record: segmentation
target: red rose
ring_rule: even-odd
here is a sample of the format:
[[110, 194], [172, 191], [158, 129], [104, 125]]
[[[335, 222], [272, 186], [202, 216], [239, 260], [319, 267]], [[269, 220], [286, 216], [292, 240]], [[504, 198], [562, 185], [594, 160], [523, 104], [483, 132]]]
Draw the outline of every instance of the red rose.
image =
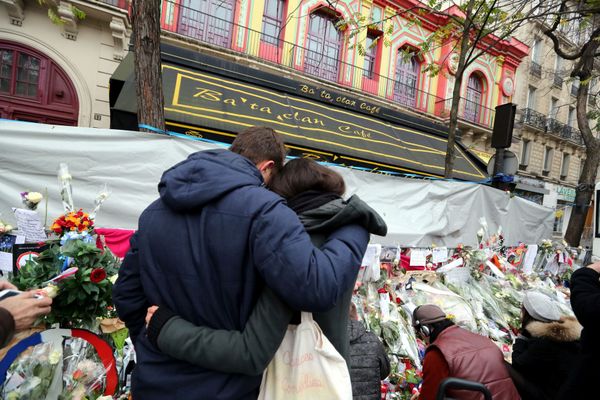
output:
[[90, 277], [90, 281], [93, 283], [98, 283], [104, 280], [107, 276], [106, 271], [102, 268], [96, 268], [91, 271]]

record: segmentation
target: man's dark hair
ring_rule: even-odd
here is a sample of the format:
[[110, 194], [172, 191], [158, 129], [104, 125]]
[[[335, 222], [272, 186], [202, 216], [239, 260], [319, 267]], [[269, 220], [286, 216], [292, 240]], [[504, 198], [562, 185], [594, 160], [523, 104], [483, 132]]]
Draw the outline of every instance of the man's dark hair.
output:
[[430, 338], [430, 343], [432, 343], [436, 340], [440, 333], [449, 327], [453, 326], [454, 324], [451, 320], [447, 319], [444, 319], [444, 320], [430, 324], [429, 326], [432, 332]]
[[286, 153], [286, 150], [281, 136], [272, 128], [259, 126], [253, 126], [239, 133], [228, 150], [232, 151], [247, 158], [256, 165], [261, 162], [269, 160], [273, 160], [275, 164], [274, 166], [277, 171], [282, 168]]
[[343, 177], [335, 171], [320, 164], [313, 160], [309, 159], [298, 158], [288, 162], [274, 178], [269, 186], [271, 190], [288, 199], [306, 191], [311, 190], [335, 194], [342, 196], [345, 191], [345, 185]]

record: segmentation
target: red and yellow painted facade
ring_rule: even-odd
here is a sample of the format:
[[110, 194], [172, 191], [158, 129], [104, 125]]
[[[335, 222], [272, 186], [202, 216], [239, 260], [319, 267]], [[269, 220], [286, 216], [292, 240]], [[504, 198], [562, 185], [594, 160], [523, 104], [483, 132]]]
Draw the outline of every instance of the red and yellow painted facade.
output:
[[[365, 62], [357, 44], [365, 42], [367, 31], [363, 29], [357, 34], [351, 34], [352, 25], [348, 25], [342, 32], [343, 40], [339, 53], [340, 64], [335, 84], [365, 92], [383, 99], [392, 101], [398, 51], [407, 48], [416, 50], [440, 26], [445, 25], [447, 21], [442, 17], [431, 14], [422, 16], [421, 24], [413, 24], [398, 14], [398, 10], [413, 8], [418, 4], [415, 0], [399, 0], [395, 2], [379, 0], [342, 0], [331, 2], [323, 0], [287, 0], [284, 5], [283, 14], [284, 27], [280, 36], [281, 41], [280, 48], [261, 41], [260, 37], [263, 24], [263, 11], [268, 0], [229, 0], [232, 8], [230, 36], [225, 45], [230, 49], [299, 71], [305, 71], [305, 55], [311, 15], [315, 10], [326, 8], [343, 20], [355, 20], [360, 15], [371, 21], [386, 21], [381, 24], [381, 32], [387, 32], [390, 28], [391, 34], [385, 34], [385, 40], [379, 40], [373, 78], [364, 77], [362, 68]], [[482, 83], [480, 126], [490, 128], [493, 122], [493, 109], [498, 105], [511, 101], [514, 92], [516, 69], [528, 52], [528, 47], [515, 39], [500, 42], [468, 66], [463, 80], [462, 97], [466, 97], [468, 76], [475, 73]], [[442, 119], [448, 116], [454, 82], [453, 63], [456, 58], [454, 39], [449, 39], [425, 52], [418, 52], [420, 65], [437, 64], [440, 72], [435, 77], [423, 72], [419, 74], [417, 84], [418, 93], [413, 111]], [[201, 1], [169, 0], [163, 2], [162, 23], [163, 29], [185, 35], [180, 28], [180, 15], [182, 7], [190, 7]], [[456, 9], [449, 12], [461, 12]]]

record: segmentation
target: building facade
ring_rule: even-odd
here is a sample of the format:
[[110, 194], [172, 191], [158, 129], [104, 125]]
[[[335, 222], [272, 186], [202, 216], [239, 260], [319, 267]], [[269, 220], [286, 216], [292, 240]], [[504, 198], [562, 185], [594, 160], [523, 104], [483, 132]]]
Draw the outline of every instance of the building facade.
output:
[[[162, 42], [242, 66], [280, 76], [308, 87], [318, 86], [323, 94], [329, 90], [338, 94], [332, 99], [321, 93], [321, 101], [346, 106], [352, 103], [363, 104], [374, 114], [382, 106], [401, 114], [399, 120], [410, 119], [414, 126], [433, 124], [443, 130], [448, 121], [457, 60], [452, 39], [440, 40], [423, 53], [419, 47], [438, 27], [446, 24], [448, 19], [430, 14], [421, 15], [417, 25], [397, 11], [414, 7], [416, 1], [341, 0], [333, 3], [325, 0], [163, 0], [161, 7]], [[124, 0], [78, 0], [54, 2], [60, 24], [53, 23], [47, 16], [47, 7], [42, 7], [34, 0], [8, 0], [3, 2], [5, 24], [0, 29], [0, 50], [2, 54], [2, 79], [0, 83], [0, 117], [39, 122], [98, 127], [109, 127], [109, 79], [127, 52], [131, 29], [128, 17], [128, 2]], [[485, 160], [490, 153], [486, 145], [490, 138], [495, 106], [513, 100], [517, 71], [522, 58], [527, 54], [527, 46], [515, 38], [500, 43], [469, 66], [463, 81], [459, 117], [462, 142]], [[360, 129], [352, 131], [366, 140], [371, 132]], [[85, 13], [85, 18], [78, 19], [73, 6]], [[357, 20], [369, 29], [359, 29], [351, 22]], [[434, 75], [424, 72], [432, 66], [440, 72]], [[443, 158], [443, 150], [433, 150], [438, 159]], [[470, 180], [481, 180], [482, 174], [472, 174]], [[440, 167], [434, 176], [444, 174]], [[459, 9], [450, 9], [449, 13], [459, 13]], [[419, 168], [409, 170], [419, 173]]]
[[[539, 23], [529, 23], [519, 31], [519, 39], [530, 46], [531, 52], [517, 70], [517, 90], [513, 101], [517, 104], [519, 109], [515, 131], [515, 140], [511, 149], [519, 159], [516, 194], [522, 196], [556, 210], [554, 232], [556, 237], [564, 236], [575, 198], [575, 190], [586, 157], [584, 144], [577, 123], [575, 104], [579, 81], [569, 77], [572, 67], [572, 61], [561, 59], [554, 51], [552, 42], [542, 32]], [[574, 46], [571, 36], [566, 32], [560, 36], [562, 47]], [[595, 81], [590, 85], [595, 88]], [[594, 100], [590, 95], [590, 103]]]
[[[57, 5], [56, 11], [60, 22], [51, 20], [48, 15], [48, 7], [39, 5], [36, 0], [5, 0], [0, 5], [0, 118], [55, 124], [108, 128], [110, 123], [108, 80], [127, 52], [131, 32], [125, 0], [47, 2]], [[74, 11], [73, 6], [85, 13], [84, 19], [79, 19]]]

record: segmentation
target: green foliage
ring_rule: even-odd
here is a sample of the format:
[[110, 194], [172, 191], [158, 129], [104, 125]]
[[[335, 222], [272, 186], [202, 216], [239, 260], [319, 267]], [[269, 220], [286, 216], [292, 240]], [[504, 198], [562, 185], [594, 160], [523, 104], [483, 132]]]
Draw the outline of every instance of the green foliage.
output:
[[[57, 244], [52, 245], [33, 261], [27, 261], [13, 280], [14, 284], [21, 290], [25, 290], [42, 287], [48, 280], [60, 274], [64, 261], [64, 257], [72, 257], [73, 260], [69, 267], [77, 267], [78, 271], [75, 275], [62, 281], [59, 285], [59, 295], [53, 300], [52, 311], [45, 319], [46, 324], [58, 323], [63, 327], [69, 327], [88, 326], [94, 323], [97, 317], [109, 317], [111, 313], [109, 307], [112, 308], [112, 282], [108, 279], [117, 273], [118, 261], [107, 249], [103, 252], [92, 243], [85, 243], [81, 240], [71, 240], [61, 247]], [[98, 268], [104, 269], [107, 277], [99, 282], [94, 282], [89, 278], [92, 271]]]
[[[48, 7], [48, 12], [47, 10], [48, 17], [54, 24], [63, 26], [64, 22], [59, 15], [57, 6], [52, 3], [50, 3], [46, 0], [37, 0], [38, 4], [43, 7]], [[73, 14], [77, 20], [82, 20], [86, 18], [86, 13], [74, 5], [70, 5], [70, 9]]]

